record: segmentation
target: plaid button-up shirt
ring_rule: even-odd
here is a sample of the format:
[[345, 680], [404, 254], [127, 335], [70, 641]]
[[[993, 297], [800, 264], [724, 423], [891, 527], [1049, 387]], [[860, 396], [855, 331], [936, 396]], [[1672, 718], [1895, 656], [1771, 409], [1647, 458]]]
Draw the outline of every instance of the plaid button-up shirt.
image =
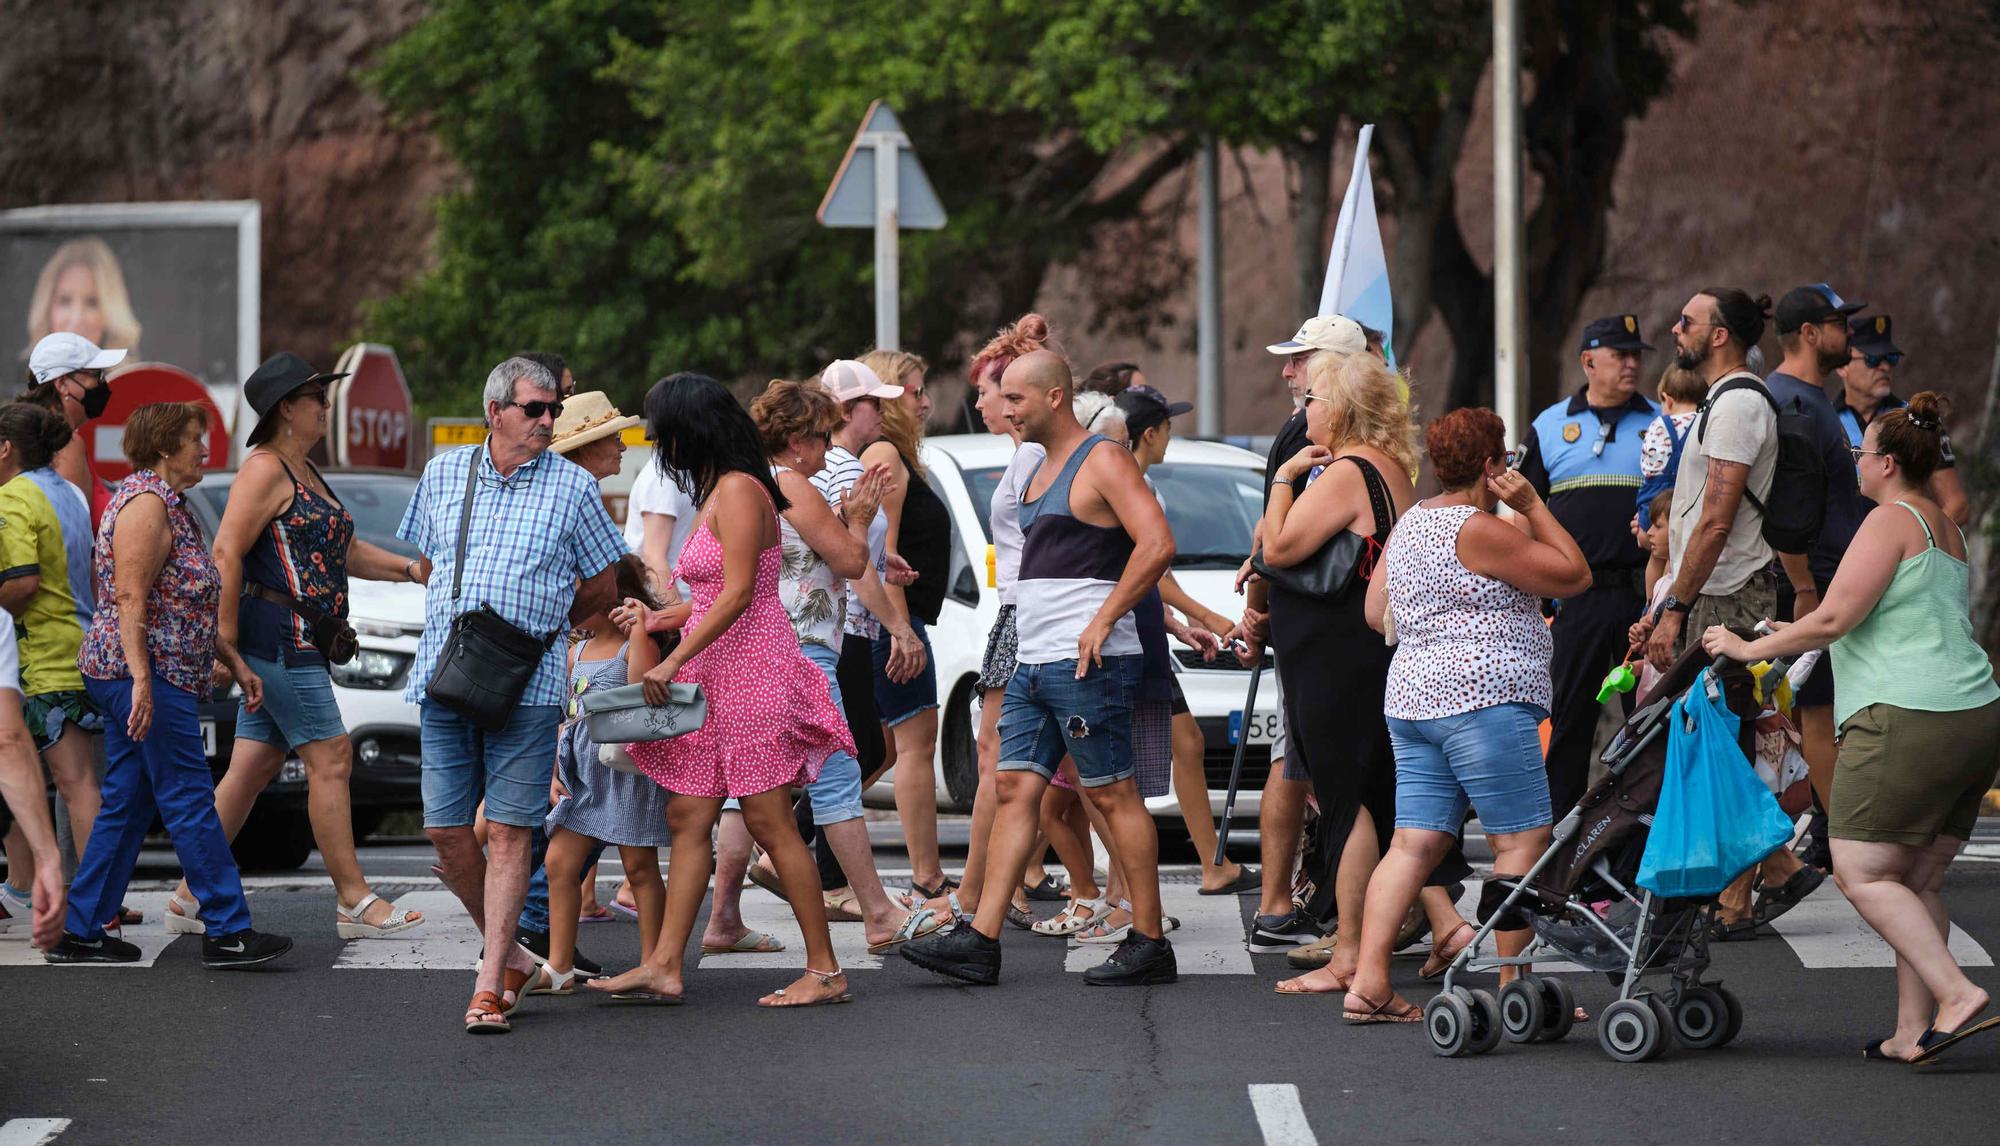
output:
[[[604, 570], [627, 552], [622, 536], [603, 505], [598, 484], [585, 469], [547, 450], [503, 478], [493, 464], [488, 447], [459, 447], [429, 461], [397, 532], [434, 562], [426, 598], [426, 622], [403, 698], [420, 703], [455, 616], [487, 604], [510, 623], [541, 638], [567, 630], [578, 583]], [[557, 640], [530, 681], [522, 705], [561, 705], [565, 700], [566, 645]], [[480, 466], [466, 548], [466, 568], [460, 598], [453, 602], [455, 550], [469, 464]]]

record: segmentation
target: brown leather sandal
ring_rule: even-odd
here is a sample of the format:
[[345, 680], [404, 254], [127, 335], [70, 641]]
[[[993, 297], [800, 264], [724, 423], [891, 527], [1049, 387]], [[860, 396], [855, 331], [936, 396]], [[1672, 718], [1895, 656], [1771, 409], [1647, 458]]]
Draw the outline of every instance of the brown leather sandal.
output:
[[1343, 1019], [1354, 1025], [1381, 1023], [1417, 1023], [1423, 1021], [1423, 1010], [1414, 1004], [1405, 1001], [1399, 1010], [1388, 1010], [1396, 1000], [1394, 993], [1378, 1004], [1358, 995], [1353, 996], [1370, 1007], [1366, 1012], [1352, 1010], [1343, 1004]]
[[[1476, 931], [1470, 923], [1463, 922], [1443, 940], [1436, 944], [1420, 971], [1420, 977], [1425, 980], [1435, 979], [1443, 975], [1457, 956], [1470, 944]], [[1462, 932], [1469, 933], [1467, 940], [1455, 947], [1449, 947], [1450, 941]]]
[[474, 995], [466, 1011], [465, 1029], [468, 1034], [493, 1033], [507, 1033], [511, 1031], [511, 1024], [507, 1017], [507, 1008], [499, 995], [491, 991], [480, 991]]
[[1294, 986], [1318, 971], [1316, 970], [1307, 974], [1280, 981], [1274, 987], [1274, 992], [1281, 995], [1294, 996], [1314, 996], [1349, 992], [1352, 975], [1342, 977], [1336, 974], [1334, 986], [1324, 988], [1308, 986]]
[[503, 990], [502, 1009], [503, 1013], [509, 1013], [518, 1006], [527, 993], [526, 988], [536, 976], [534, 971], [522, 971], [510, 967], [503, 970], [502, 983]]

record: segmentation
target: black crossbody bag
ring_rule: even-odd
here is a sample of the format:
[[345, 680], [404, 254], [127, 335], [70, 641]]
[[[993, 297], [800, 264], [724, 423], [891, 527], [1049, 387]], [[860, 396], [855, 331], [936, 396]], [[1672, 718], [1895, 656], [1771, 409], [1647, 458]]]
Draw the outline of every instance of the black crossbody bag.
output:
[[[562, 630], [542, 639], [510, 623], [483, 602], [476, 609], [456, 614], [427, 687], [427, 697], [488, 732], [503, 729], [516, 711], [528, 685]], [[470, 464], [456, 545], [452, 601], [455, 610], [460, 599], [471, 513], [477, 486], [479, 458], [475, 456]]]
[[[1295, 594], [1332, 603], [1343, 599], [1352, 591], [1365, 588], [1383, 546], [1375, 535], [1363, 535], [1344, 528], [1326, 541], [1315, 553], [1295, 565], [1276, 568], [1265, 563], [1261, 550], [1253, 557], [1253, 570], [1275, 586]], [[1376, 534], [1386, 534], [1394, 525], [1393, 504], [1388, 498], [1379, 473], [1367, 459], [1352, 454], [1334, 460], [1351, 460], [1361, 469], [1375, 519]]]

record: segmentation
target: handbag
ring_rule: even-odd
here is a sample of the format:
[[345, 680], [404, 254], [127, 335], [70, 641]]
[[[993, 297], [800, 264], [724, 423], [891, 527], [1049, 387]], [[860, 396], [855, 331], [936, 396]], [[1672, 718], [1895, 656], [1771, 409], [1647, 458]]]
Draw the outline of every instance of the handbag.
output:
[[[500, 731], [513, 716], [527, 687], [561, 630], [543, 640], [509, 622], [484, 602], [477, 609], [456, 614], [426, 690], [426, 696], [486, 731]], [[460, 600], [471, 512], [476, 491], [479, 459], [474, 456], [469, 467], [456, 546], [452, 601], [455, 609]]]
[[584, 693], [578, 700], [578, 709], [591, 739], [601, 745], [659, 741], [684, 735], [703, 727], [707, 708], [705, 693], [698, 684], [676, 682], [669, 685], [669, 697], [666, 704], [658, 706], [648, 705], [641, 683]]
[[1363, 457], [1346, 455], [1361, 469], [1377, 527], [1373, 535], [1362, 535], [1345, 528], [1337, 532], [1311, 556], [1291, 566], [1270, 567], [1260, 550], [1252, 557], [1252, 569], [1276, 587], [1301, 596], [1332, 602], [1341, 600], [1359, 584], [1365, 586], [1382, 551], [1382, 539], [1394, 526], [1393, 506], [1388, 500], [1378, 471]]
[[1726, 704], [1711, 667], [1675, 704], [1671, 717], [1663, 783], [1636, 880], [1641, 887], [1663, 896], [1709, 898], [1721, 892], [1733, 879], [1791, 840], [1794, 825], [1758, 776], [1738, 741], [1740, 719]]
[[310, 629], [312, 646], [331, 664], [344, 665], [352, 661], [359, 651], [356, 632], [347, 621], [288, 594], [260, 583], [245, 581], [243, 595], [252, 596], [290, 611], [306, 622]]

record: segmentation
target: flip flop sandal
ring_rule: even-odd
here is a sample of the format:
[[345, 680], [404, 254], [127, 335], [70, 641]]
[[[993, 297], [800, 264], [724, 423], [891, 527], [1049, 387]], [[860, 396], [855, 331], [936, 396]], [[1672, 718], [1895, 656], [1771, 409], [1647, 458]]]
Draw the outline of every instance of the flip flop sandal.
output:
[[1197, 894], [1203, 896], [1218, 896], [1240, 894], [1261, 890], [1261, 869], [1247, 865], [1240, 865], [1239, 876], [1229, 884], [1217, 889], [1200, 889]]
[[609, 910], [634, 921], [638, 920], [638, 914], [636, 908], [615, 900], [609, 905]]
[[1469, 932], [1476, 936], [1476, 931], [1471, 924], [1462, 922], [1442, 943], [1436, 945], [1420, 971], [1420, 978], [1430, 980], [1442, 976], [1457, 957], [1472, 942], [1471, 937], [1454, 948], [1450, 941], [1462, 932]]
[[931, 908], [921, 907], [912, 911], [889, 940], [869, 945], [866, 950], [871, 954], [882, 954], [903, 943], [931, 934], [944, 926], [944, 920]]
[[725, 946], [703, 944], [701, 950], [703, 954], [772, 954], [784, 951], [786, 947], [782, 940], [774, 936], [753, 930], [748, 932], [732, 944]]
[[790, 902], [783, 888], [782, 883], [776, 872], [763, 867], [754, 861], [748, 868], [748, 878], [757, 886], [773, 894], [783, 901]]
[[1066, 893], [1069, 882], [1052, 874], [1046, 874], [1040, 882], [1033, 885], [1023, 884], [1023, 891], [1031, 901], [1050, 902], [1061, 902], [1069, 898]]
[[526, 995], [541, 995], [570, 996], [575, 994], [577, 976], [574, 969], [566, 972], [556, 972], [546, 964], [538, 966], [536, 973], [530, 979], [526, 991]]
[[[1030, 929], [1035, 934], [1051, 937], [1067, 937], [1085, 929], [1106, 913], [1106, 897], [1102, 896], [1093, 899], [1074, 899], [1060, 912], [1049, 919], [1035, 923]], [[1080, 916], [1076, 913], [1080, 909], [1089, 911], [1088, 915]]]
[[480, 991], [473, 996], [466, 1012], [465, 1031], [470, 1034], [507, 1033], [511, 1031], [511, 1023], [507, 1016], [507, 1009], [501, 997], [490, 991]]
[[195, 901], [181, 897], [178, 893], [172, 893], [168, 905], [163, 912], [163, 921], [166, 932], [170, 934], [203, 935], [206, 931], [206, 924], [198, 917], [199, 905]]
[[824, 893], [823, 901], [828, 922], [862, 922], [866, 918], [858, 908], [858, 899], [850, 888], [836, 893]]
[[[760, 999], [758, 1006], [766, 1009], [803, 1008], [850, 1003], [853, 997], [851, 992], [843, 989], [839, 994], [799, 1003], [766, 1003]], [[843, 978], [843, 971], [822, 972], [807, 967], [806, 973], [815, 977], [824, 986], [831, 986], [835, 979]], [[786, 997], [786, 988], [779, 988], [768, 997], [782, 999]]]
[[1348, 1009], [1343, 1001], [1343, 1019], [1351, 1024], [1358, 1025], [1384, 1023], [1391, 1024], [1418, 1023], [1423, 1021], [1423, 1010], [1412, 1003], [1404, 1002], [1403, 1009], [1396, 1011], [1387, 1010], [1394, 1001], [1393, 993], [1390, 998], [1379, 1003], [1373, 1003], [1364, 997], [1355, 996], [1371, 1008], [1365, 1012]]
[[1032, 930], [1037, 919], [1029, 912], [1010, 903], [1006, 911], [1006, 921], [1019, 929]]
[[630, 1006], [679, 1006], [684, 1004], [684, 996], [674, 995], [642, 989], [635, 989], [626, 991], [609, 993], [609, 998], [613, 1003]]
[[363, 939], [381, 939], [418, 926], [423, 920], [420, 914], [413, 918], [411, 912], [398, 907], [379, 924], [366, 923], [364, 917], [368, 908], [380, 900], [380, 896], [371, 892], [351, 908], [337, 905], [336, 928], [338, 937], [344, 940]]
[[1909, 1060], [1884, 1053], [1881, 1048], [1888, 1039], [1875, 1039], [1864, 1045], [1863, 1051], [1865, 1061], [1909, 1064]]
[[1977, 1022], [1970, 1022], [1957, 1031], [1945, 1033], [1929, 1030], [1919, 1041], [1919, 1050], [1910, 1062], [1920, 1064], [1935, 1061], [1948, 1049], [1977, 1034], [2000, 1027], [2000, 1016], [1992, 1016]]
[[579, 913], [578, 924], [600, 923], [612, 921], [617, 917], [609, 907], [600, 906], [599, 910], [593, 913]]
[[1335, 985], [1330, 988], [1322, 988], [1306, 986], [1288, 986], [1302, 981], [1307, 976], [1300, 976], [1278, 982], [1274, 987], [1274, 993], [1287, 996], [1316, 996], [1348, 992], [1352, 979], [1351, 975], [1343, 979], [1336, 977]]
[[117, 920], [121, 926], [130, 925], [138, 925], [144, 922], [144, 913], [121, 904]]

